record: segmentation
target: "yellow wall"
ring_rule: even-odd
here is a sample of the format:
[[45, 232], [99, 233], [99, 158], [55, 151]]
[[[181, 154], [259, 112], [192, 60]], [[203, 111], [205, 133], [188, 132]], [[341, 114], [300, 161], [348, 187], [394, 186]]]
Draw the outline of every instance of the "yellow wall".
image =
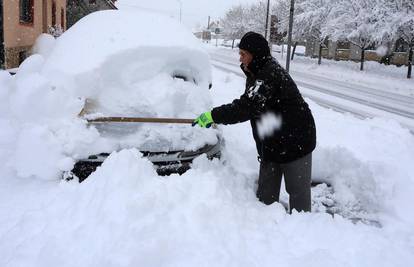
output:
[[[48, 26], [51, 26], [52, 20], [52, 0], [33, 0], [34, 4], [34, 18], [32, 24], [22, 24], [19, 20], [19, 0], [7, 0], [3, 1], [4, 23], [4, 42], [6, 48], [28, 46], [33, 45], [37, 37], [42, 33], [47, 31]], [[64, 16], [66, 21], [66, 0], [56, 0], [56, 22], [59, 26], [61, 23], [61, 19], [60, 12], [61, 8], [64, 8]], [[47, 11], [44, 17], [44, 11]]]

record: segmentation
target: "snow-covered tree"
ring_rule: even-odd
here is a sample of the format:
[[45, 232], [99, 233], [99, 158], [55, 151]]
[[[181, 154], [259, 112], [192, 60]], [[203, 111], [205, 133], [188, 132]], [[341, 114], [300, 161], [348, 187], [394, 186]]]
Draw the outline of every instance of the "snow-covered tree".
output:
[[272, 3], [271, 13], [272, 15], [276, 15], [277, 21], [277, 27], [278, 33], [283, 34], [287, 32], [288, 31], [289, 21], [290, 0], [277, 0], [276, 2]]
[[241, 5], [233, 6], [230, 10], [226, 12], [225, 16], [221, 20], [224, 29], [224, 33], [227, 38], [233, 40], [233, 45], [235, 39], [240, 39], [243, 35], [245, 33], [249, 31], [254, 31], [265, 35], [266, 10], [267, 4], [263, 1], [254, 4], [248, 5]]
[[408, 48], [408, 63], [407, 61], [408, 69], [407, 78], [411, 78], [413, 58], [414, 40], [414, 1], [410, 0], [382, 0], [384, 5], [386, 8], [388, 14], [387, 18], [384, 22], [383, 29], [384, 35], [395, 42], [398, 39], [402, 40], [407, 44]]
[[246, 18], [249, 32], [250, 31], [254, 31], [260, 33], [265, 36], [265, 34], [266, 29], [265, 28], [267, 8], [267, 2], [261, 1], [260, 2], [250, 5], [246, 10]]
[[360, 59], [361, 65], [360, 69], [363, 70], [365, 57], [365, 50], [366, 50], [381, 39], [382, 35], [378, 33], [377, 23], [384, 14], [379, 8], [378, 2], [381, 0], [338, 0], [338, 4], [333, 6], [333, 8], [330, 13], [329, 24], [329, 28], [325, 31], [334, 40], [346, 40], [360, 48]]
[[297, 8], [295, 12], [295, 16], [294, 33], [297, 39], [307, 39], [316, 40], [319, 46], [319, 53], [318, 64], [321, 64], [322, 52], [322, 48], [325, 47], [325, 41], [329, 34], [329, 16], [333, 8], [338, 1], [336, 0], [308, 0], [304, 1], [302, 0], [297, 4]]
[[[273, 0], [275, 1], [271, 1], [271, 5], [270, 14], [275, 16], [276, 18], [276, 24], [275, 26], [278, 34], [285, 39], [287, 35], [289, 27], [290, 5], [291, 0]], [[292, 34], [293, 40], [297, 40], [294, 30]], [[292, 53], [291, 54], [293, 59], [294, 52]], [[296, 47], [296, 44], [293, 49], [294, 51]], [[299, 1], [304, 1], [302, 0], [296, 0]], [[295, 30], [295, 27], [292, 28]], [[286, 40], [282, 41], [285, 42]], [[283, 50], [283, 45], [282, 48]]]
[[223, 19], [221, 19], [221, 22], [223, 26], [224, 32], [225, 37], [233, 41], [232, 45], [232, 49], [234, 47], [234, 43], [235, 39], [240, 39], [243, 35], [244, 33], [248, 31], [248, 28], [246, 20], [246, 11], [244, 6], [242, 5], [236, 5], [238, 6], [234, 6], [228, 11], [227, 11]]
[[54, 26], [49, 26], [48, 29], [48, 34], [49, 34], [56, 38], [63, 34], [64, 31], [60, 25], [56, 25]]
[[407, 43], [409, 48], [408, 51], [408, 69], [407, 78], [411, 78], [412, 74], [413, 53], [414, 45], [414, 12], [410, 14], [411, 18], [407, 18], [402, 21], [401, 22], [398, 26], [398, 30], [397, 33], [399, 37]]

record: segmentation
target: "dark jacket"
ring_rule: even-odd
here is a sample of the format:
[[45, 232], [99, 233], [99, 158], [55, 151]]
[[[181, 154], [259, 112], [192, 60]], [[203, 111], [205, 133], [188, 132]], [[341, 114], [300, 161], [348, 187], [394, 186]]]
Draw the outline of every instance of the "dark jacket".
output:
[[[299, 92], [295, 83], [288, 73], [282, 68], [274, 58], [268, 56], [259, 60], [255, 59], [249, 65], [250, 72], [247, 72], [242, 68], [247, 77], [245, 92], [239, 99], [235, 99], [232, 103], [217, 107], [212, 110], [212, 117], [215, 123], [224, 124], [233, 124], [250, 120], [253, 134], [259, 156], [262, 160], [280, 163], [284, 163], [293, 161], [306, 155], [313, 151], [316, 145], [316, 132], [314, 120], [311, 111]], [[268, 135], [260, 138], [257, 125], [263, 114], [273, 113], [281, 119], [281, 127], [276, 129]]]

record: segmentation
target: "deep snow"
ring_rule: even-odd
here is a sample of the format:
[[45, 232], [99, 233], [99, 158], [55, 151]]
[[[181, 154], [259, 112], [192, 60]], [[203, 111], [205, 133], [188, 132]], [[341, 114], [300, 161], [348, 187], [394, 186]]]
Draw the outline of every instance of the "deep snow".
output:
[[[92, 14], [82, 19], [54, 42], [48, 35], [41, 35], [35, 46], [35, 54], [26, 59], [21, 65], [17, 74], [13, 77], [5, 72], [1, 73], [2, 90], [0, 94], [2, 126], [8, 145], [13, 152], [6, 156], [11, 162], [7, 164], [21, 177], [36, 177], [42, 179], [55, 180], [62, 171], [70, 171], [75, 161], [94, 154], [136, 147], [145, 150], [156, 150], [162, 144], [172, 150], [186, 149], [190, 150], [199, 148], [208, 143], [213, 144], [217, 142], [217, 130], [213, 129], [206, 130], [179, 125], [139, 125], [135, 127], [118, 123], [104, 127], [87, 127], [86, 121], [77, 118], [88, 99], [94, 104], [85, 117], [115, 116], [163, 117], [193, 118], [205, 110], [211, 108], [212, 102], [208, 88], [211, 81], [211, 67], [206, 53], [197, 39], [176, 21], [145, 12], [111, 11], [100, 11]], [[187, 77], [190, 81], [172, 78], [177, 75]], [[145, 22], [150, 20], [154, 23], [150, 26], [146, 26]]]
[[[314, 155], [313, 179], [331, 182], [335, 193], [321, 184], [313, 189], [313, 213], [288, 215], [282, 205], [277, 203], [267, 206], [257, 201], [255, 194], [258, 166], [255, 148], [248, 122], [221, 128], [225, 142], [222, 159], [210, 161], [203, 156], [193, 162], [193, 168], [184, 174], [159, 177], [149, 161], [142, 157], [136, 149], [131, 148], [112, 153], [102, 166], [83, 183], [60, 180], [61, 171], [70, 169], [76, 159], [94, 149], [112, 148], [99, 137], [98, 131], [86, 127], [85, 122], [76, 117], [84, 102], [73, 94], [73, 74], [49, 76], [38, 70], [45, 66], [45, 56], [36, 55], [24, 62], [15, 78], [4, 72], [0, 72], [0, 226], [0, 266], [283, 266], [409, 266], [414, 260], [414, 216], [412, 206], [414, 199], [414, 173], [411, 165], [414, 159], [414, 136], [395, 121], [381, 118], [361, 120], [349, 114], [341, 114], [319, 106], [308, 100], [317, 124], [318, 142]], [[227, 103], [244, 91], [244, 79], [213, 68], [213, 86], [211, 93], [214, 105]], [[341, 215], [332, 216], [324, 212], [325, 205], [334, 202]], [[368, 220], [354, 222], [350, 219], [357, 216]], [[281, 202], [287, 202], [287, 194], [283, 191]], [[378, 221], [380, 225], [370, 224], [370, 220]], [[102, 79], [103, 87], [110, 81]], [[87, 62], [92, 65], [99, 62]]]

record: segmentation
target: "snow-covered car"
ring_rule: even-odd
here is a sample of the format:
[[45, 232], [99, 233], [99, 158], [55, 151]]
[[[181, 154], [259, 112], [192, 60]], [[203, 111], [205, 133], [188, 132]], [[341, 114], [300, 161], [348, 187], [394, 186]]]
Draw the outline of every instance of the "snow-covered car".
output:
[[[49, 65], [45, 67], [48, 72], [69, 75], [75, 84], [79, 94], [86, 103], [81, 113], [83, 119], [88, 120], [104, 117], [175, 118], [193, 119], [202, 112], [211, 108], [212, 102], [210, 94], [211, 80], [211, 68], [208, 54], [204, 51], [200, 42], [182, 25], [170, 18], [146, 12], [112, 10], [93, 13], [79, 21], [60, 37], [48, 59]], [[218, 128], [205, 129], [190, 126], [192, 124], [119, 122], [101, 122], [89, 123], [89, 127], [96, 130], [100, 145], [91, 146], [89, 156], [78, 159], [72, 172], [82, 181], [101, 164], [111, 152], [127, 148], [136, 148], [155, 164], [158, 174], [181, 173], [188, 169], [193, 159], [203, 154], [210, 158], [220, 156], [221, 136]]]

